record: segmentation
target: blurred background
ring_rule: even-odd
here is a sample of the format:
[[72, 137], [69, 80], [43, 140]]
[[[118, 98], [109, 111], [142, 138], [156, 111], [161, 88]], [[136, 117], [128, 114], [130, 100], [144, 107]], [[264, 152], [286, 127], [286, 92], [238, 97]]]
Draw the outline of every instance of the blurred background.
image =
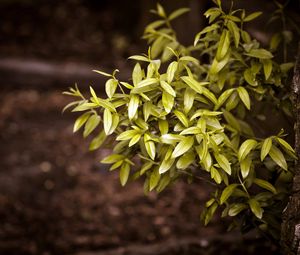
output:
[[[215, 220], [205, 229], [200, 222], [201, 207], [206, 200], [209, 190], [205, 183], [197, 181], [191, 186], [184, 179], [160, 194], [151, 193], [145, 197], [141, 182], [129, 183], [125, 188], [121, 188], [117, 172], [108, 173], [106, 167], [98, 161], [109, 152], [108, 147], [96, 152], [88, 152], [88, 141], [83, 140], [81, 134], [72, 134], [74, 115], [67, 113], [62, 115], [61, 110], [71, 100], [61, 93], [76, 82], [84, 92], [91, 84], [100, 95], [104, 93], [102, 77], [92, 72], [93, 68], [109, 72], [116, 68], [120, 69], [121, 80], [129, 76], [131, 65], [126, 59], [131, 55], [146, 52], [147, 48], [145, 41], [141, 40], [144, 26], [155, 18], [148, 11], [155, 6], [156, 0], [64, 0], [0, 0], [0, 198], [0, 254], [41, 254], [45, 255], [56, 254], [96, 255], [113, 254], [248, 254], [275, 254], [279, 251], [272, 243], [251, 237], [248, 241], [235, 232], [225, 235], [226, 221]], [[181, 7], [190, 7], [192, 12], [175, 23], [181, 42], [191, 44], [194, 36], [206, 23], [202, 12], [213, 5], [210, 0], [161, 0], [168, 11]], [[278, 30], [277, 26], [266, 27], [263, 17], [248, 28], [263, 44], [268, 42], [270, 32]], [[249, 12], [262, 10], [270, 14], [274, 9], [273, 1], [241, 0], [236, 2], [239, 7], [245, 7]], [[289, 9], [299, 26], [299, 1], [290, 1]], [[224, 1], [226, 7], [231, 1]]]

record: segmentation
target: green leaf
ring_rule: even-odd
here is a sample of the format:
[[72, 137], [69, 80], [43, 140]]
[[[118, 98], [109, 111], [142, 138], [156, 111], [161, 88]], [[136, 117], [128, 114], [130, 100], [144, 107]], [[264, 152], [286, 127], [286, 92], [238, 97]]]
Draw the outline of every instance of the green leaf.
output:
[[144, 163], [141, 169], [140, 170], [140, 175], [142, 175], [150, 169], [152, 168], [154, 163], [149, 161], [150, 162], [146, 162], [145, 165]]
[[233, 21], [229, 20], [227, 22], [227, 26], [230, 32], [233, 37], [236, 49], [237, 47], [238, 49], [240, 38], [240, 34], [239, 30], [240, 30], [237, 25]]
[[237, 92], [235, 90], [229, 97], [226, 103], [226, 107], [225, 105], [227, 111], [230, 111], [234, 109], [239, 104], [240, 100]]
[[178, 161], [177, 160], [176, 167], [179, 169], [185, 169], [189, 167], [194, 161], [195, 160], [195, 156], [194, 153], [190, 152], [192, 153], [187, 153], [181, 156]]
[[211, 74], [217, 74], [226, 66], [230, 59], [231, 54], [229, 53], [231, 52], [230, 49], [229, 49], [227, 53], [222, 60], [218, 61], [217, 58], [214, 58], [214, 59], [211, 66], [210, 71]]
[[295, 153], [294, 149], [290, 146], [291, 145], [286, 142], [286, 141], [279, 137], [276, 137], [276, 139], [283, 148], [293, 153]]
[[95, 103], [84, 103], [80, 104], [71, 111], [74, 112], [85, 111], [88, 110], [93, 109], [98, 107], [99, 106]]
[[174, 113], [176, 116], [185, 127], [188, 127], [189, 125], [189, 121], [184, 113], [181, 112], [177, 110], [174, 110]]
[[146, 150], [148, 154], [152, 160], [155, 160], [156, 149], [155, 144], [153, 141], [149, 140], [150, 141], [144, 141]]
[[98, 99], [98, 104], [104, 108], [107, 108], [108, 109], [112, 112], [116, 112], [116, 110], [113, 104], [110, 102], [106, 100], [99, 98]]
[[166, 120], [159, 119], [158, 124], [161, 135], [167, 134], [169, 129], [169, 122]]
[[275, 163], [285, 170], [287, 170], [287, 164], [283, 154], [282, 153], [278, 148], [273, 145], [272, 146], [269, 153], [270, 156]]
[[167, 113], [170, 113], [173, 107], [174, 103], [174, 97], [170, 94], [165, 91], [163, 91], [162, 96], [162, 101], [164, 108]]
[[253, 198], [248, 201], [248, 202], [250, 206], [250, 208], [252, 212], [257, 218], [261, 219], [263, 215], [264, 210], [261, 207], [258, 201]]
[[218, 206], [218, 204], [217, 203], [213, 203], [206, 211], [204, 218], [204, 224], [205, 226], [209, 223], [213, 216]]
[[97, 127], [100, 122], [100, 117], [98, 115], [94, 114], [95, 115], [90, 116], [85, 125], [84, 132], [83, 131], [83, 136], [86, 137]]
[[174, 97], [176, 97], [176, 93], [172, 87], [166, 82], [165, 81], [161, 81], [160, 83], [162, 88], [168, 93]]
[[119, 122], [119, 116], [116, 112], [115, 114], [112, 114], [112, 124], [110, 129], [107, 134], [108, 135], [112, 134], [118, 126]]
[[212, 166], [210, 170], [211, 176], [211, 178], [214, 179], [217, 184], [221, 184], [222, 180], [222, 177], [217, 169], [213, 167]]
[[99, 101], [97, 96], [93, 88], [90, 86], [90, 92], [94, 100], [98, 105], [99, 103]]
[[230, 44], [230, 35], [228, 30], [224, 29], [220, 38], [220, 39], [217, 51], [216, 56], [217, 61], [221, 61], [224, 58], [228, 51]]
[[250, 170], [250, 169], [252, 162], [251, 158], [249, 157], [247, 157], [241, 161], [240, 163], [241, 173], [244, 180], [249, 174]]
[[86, 122], [90, 116], [91, 114], [91, 112], [87, 112], [81, 115], [81, 116], [77, 118], [74, 124], [73, 131], [74, 133], [80, 129]]
[[262, 12], [256, 12], [252, 13], [244, 18], [243, 20], [244, 22], [248, 22], [255, 19], [256, 18], [262, 14]]
[[200, 32], [195, 36], [194, 45], [195, 47], [197, 43], [200, 39], [201, 35], [215, 30], [219, 28], [219, 25], [217, 24], [213, 24], [211, 25], [206, 27]]
[[138, 94], [154, 90], [156, 87], [158, 80], [155, 78], [148, 78], [144, 80], [143, 80], [135, 87], [131, 90], [131, 93], [136, 94]]
[[157, 168], [153, 170], [150, 176], [149, 186], [149, 190], [152, 191], [158, 184], [161, 176]]
[[207, 88], [203, 87], [203, 95], [209, 99], [213, 104], [214, 102], [214, 105], [217, 105], [218, 103], [218, 101], [215, 96], [214, 93], [210, 92]]
[[249, 140], [244, 141], [240, 147], [238, 153], [238, 158], [240, 162], [243, 161], [250, 152], [251, 150], [255, 149], [256, 145], [257, 145], [257, 141], [256, 141], [252, 139], [247, 139]]
[[220, 167], [229, 175], [231, 175], [231, 168], [230, 164], [228, 160], [224, 155], [220, 154], [214, 153], [215, 158]]
[[128, 145], [130, 147], [137, 143], [137, 141], [138, 143], [141, 137], [141, 134], [135, 134], [137, 135], [133, 136]]
[[150, 59], [144, 56], [138, 55], [134, 55], [128, 58], [129, 59], [140, 61], [147, 62], [151, 62], [151, 60], [148, 60]]
[[193, 146], [194, 142], [194, 138], [191, 136], [190, 136], [182, 139], [176, 146], [173, 152], [171, 157], [174, 158], [176, 158], [184, 154], [185, 153]]
[[233, 204], [230, 208], [228, 212], [228, 215], [232, 217], [238, 215], [239, 213], [247, 208], [247, 205], [240, 203], [235, 203], [237, 204]]
[[180, 134], [181, 135], [193, 135], [202, 133], [202, 131], [200, 127], [190, 127], [188, 128], [183, 130]]
[[140, 83], [142, 80], [143, 76], [143, 72], [139, 63], [137, 63], [134, 68], [133, 70], [132, 77], [133, 82], [134, 86], [137, 86], [139, 82]]
[[158, 15], [162, 17], [166, 17], [166, 14], [164, 9], [158, 2], [157, 4], [157, 11]]
[[196, 92], [192, 89], [188, 87], [185, 89], [184, 98], [184, 111], [186, 114], [190, 111], [193, 106], [194, 101]]
[[268, 80], [272, 72], [273, 64], [272, 66], [272, 61], [269, 59], [264, 59], [263, 61], [262, 59], [263, 67], [264, 71], [265, 79]]
[[266, 181], [261, 179], [256, 178], [252, 181], [256, 184], [262, 188], [263, 188], [270, 191], [271, 192], [275, 194], [277, 193], [277, 192], [274, 186], [270, 183]]
[[164, 159], [159, 167], [159, 174], [160, 174], [164, 173], [170, 169], [175, 161], [175, 159], [174, 158], [170, 158], [168, 159]]
[[240, 125], [237, 119], [229, 112], [225, 110], [223, 110], [223, 114], [225, 118], [229, 125], [233, 127], [235, 130], [240, 131], [241, 131]]
[[120, 171], [120, 182], [122, 186], [126, 186], [125, 185], [127, 182], [129, 177], [130, 171], [130, 164], [126, 162], [123, 164], [122, 165]]
[[162, 135], [160, 139], [162, 143], [169, 144], [173, 144], [177, 142], [179, 142], [185, 137], [180, 135], [174, 134], [165, 134], [163, 135]]
[[107, 77], [112, 77], [112, 75], [102, 71], [96, 70], [92, 70], [95, 72]]
[[136, 130], [128, 130], [126, 131], [125, 131], [118, 136], [117, 136], [116, 140], [119, 141], [132, 139], [132, 137], [136, 135], [139, 132]]
[[225, 203], [232, 194], [236, 188], [237, 188], [238, 184], [231, 184], [227, 186], [222, 192], [220, 199], [220, 204], [221, 204]]
[[256, 76], [251, 69], [252, 68], [249, 68], [244, 71], [244, 75], [243, 75], [246, 82], [252, 86], [257, 86], [258, 84], [256, 78]]
[[217, 103], [217, 105], [216, 105], [214, 110], [216, 110], [220, 108], [225, 102], [228, 98], [234, 91], [234, 89], [228, 89], [224, 91], [219, 97]]
[[124, 159], [125, 157], [122, 155], [116, 154], [112, 154], [108, 156], [101, 160], [100, 162], [104, 164], [112, 164], [116, 162]]
[[249, 111], [250, 109], [250, 99], [249, 95], [247, 91], [244, 87], [239, 87], [238, 86], [237, 91], [241, 100], [244, 104]]
[[108, 135], [110, 130], [111, 129], [113, 120], [112, 121], [112, 116], [111, 112], [107, 109], [104, 109], [103, 119], [104, 129], [105, 132], [107, 136]]
[[91, 142], [89, 146], [89, 150], [92, 151], [98, 149], [104, 142], [106, 138], [106, 135], [104, 131], [102, 130]]
[[182, 57], [178, 60], [182, 62], [185, 61], [190, 62], [196, 64], [194, 65], [199, 65], [199, 60], [191, 56], [184, 56]]
[[203, 86], [209, 84], [209, 82], [199, 82], [194, 79], [194, 78], [187, 76], [184, 76], [180, 77], [188, 86], [196, 92], [200, 94], [204, 93], [203, 92]]
[[269, 153], [272, 146], [272, 138], [268, 138], [266, 139], [265, 139], [262, 145], [260, 157], [262, 162], [264, 159]]
[[114, 79], [109, 79], [105, 84], [105, 89], [106, 93], [109, 98], [112, 98], [115, 93], [116, 90], [118, 85], [118, 81]]
[[137, 112], [137, 111], [139, 104], [139, 96], [137, 95], [131, 95], [128, 107], [128, 115], [129, 119], [133, 119]]
[[174, 61], [168, 66], [167, 73], [167, 82], [170, 83], [173, 81], [175, 73], [177, 70], [178, 66], [178, 62]]
[[264, 49], [252, 49], [247, 53], [245, 53], [245, 55], [261, 59], [269, 59], [273, 58], [273, 57], [272, 53]]
[[170, 21], [184, 14], [185, 13], [190, 11], [190, 9], [188, 8], [181, 8], [179, 9], [178, 9], [173, 12], [169, 15], [168, 20]]

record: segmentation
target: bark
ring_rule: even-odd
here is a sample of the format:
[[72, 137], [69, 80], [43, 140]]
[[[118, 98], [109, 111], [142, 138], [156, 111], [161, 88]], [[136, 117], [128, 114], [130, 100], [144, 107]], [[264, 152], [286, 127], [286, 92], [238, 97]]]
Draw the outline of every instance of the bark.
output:
[[[283, 213], [283, 219], [281, 237], [282, 253], [288, 255], [300, 255], [300, 160], [296, 160], [295, 175], [293, 181], [293, 185], [292, 194], [290, 198], [287, 206]], [[294, 107], [296, 119], [295, 128], [295, 141], [296, 153], [299, 159], [300, 159], [300, 42], [299, 44], [297, 57], [296, 64], [294, 70], [293, 85], [292, 89], [294, 100]]]

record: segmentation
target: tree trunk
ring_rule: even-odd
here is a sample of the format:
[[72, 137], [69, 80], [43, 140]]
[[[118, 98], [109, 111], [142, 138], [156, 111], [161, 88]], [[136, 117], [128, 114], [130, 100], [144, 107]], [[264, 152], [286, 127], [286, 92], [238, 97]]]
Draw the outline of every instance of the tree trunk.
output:
[[283, 254], [290, 255], [300, 255], [300, 159], [300, 96], [300, 44], [299, 42], [296, 64], [294, 69], [293, 86], [292, 90], [294, 99], [294, 106], [296, 118], [295, 129], [295, 141], [296, 153], [298, 157], [295, 168], [295, 175], [293, 181], [293, 191], [288, 204], [286, 208], [283, 213], [283, 219], [281, 237], [281, 242]]

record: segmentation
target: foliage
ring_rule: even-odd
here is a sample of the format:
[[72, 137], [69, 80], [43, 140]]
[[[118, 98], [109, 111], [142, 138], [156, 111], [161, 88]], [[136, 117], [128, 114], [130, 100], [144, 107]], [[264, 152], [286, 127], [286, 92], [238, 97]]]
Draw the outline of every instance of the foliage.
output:
[[74, 133], [83, 127], [83, 137], [96, 134], [90, 144], [90, 150], [96, 150], [104, 143], [108, 136], [116, 135], [112, 154], [102, 160], [102, 163], [111, 164], [110, 170], [119, 169], [121, 185], [125, 185], [129, 179], [136, 179], [143, 176], [145, 180], [145, 191], [162, 191], [182, 175], [201, 176], [213, 184], [214, 189], [202, 215], [203, 222], [207, 225], [218, 208], [222, 210], [222, 217], [229, 216], [234, 218], [232, 226], [238, 226], [244, 230], [257, 227], [274, 235], [278, 233], [280, 215], [285, 205], [292, 175], [290, 166], [295, 158], [294, 150], [284, 139], [283, 131], [270, 137], [258, 138], [250, 124], [254, 106], [260, 101], [272, 103], [276, 106], [285, 98], [288, 103], [286, 80], [288, 71], [293, 67], [292, 63], [278, 63], [273, 59], [280, 41], [278, 35], [272, 38], [269, 48], [264, 48], [244, 29], [244, 25], [263, 14], [259, 12], [247, 14], [244, 9], [223, 11], [220, 0], [215, 0], [216, 6], [204, 12], [209, 25], [196, 35], [192, 46], [183, 46], [177, 39], [171, 24], [174, 19], [188, 11], [185, 7], [167, 15], [163, 7], [158, 4], [157, 9], [152, 11], [160, 18], [146, 27], [144, 37], [150, 45], [147, 55], [135, 55], [128, 58], [135, 62], [131, 79], [126, 82], [117, 79], [117, 69], [111, 74], [94, 70], [108, 78], [105, 87], [107, 98], [99, 98], [91, 86], [90, 89], [91, 97], [85, 98], [76, 86], [65, 93], [80, 98], [66, 107], [74, 107], [72, 111], [82, 113], [75, 122]]

